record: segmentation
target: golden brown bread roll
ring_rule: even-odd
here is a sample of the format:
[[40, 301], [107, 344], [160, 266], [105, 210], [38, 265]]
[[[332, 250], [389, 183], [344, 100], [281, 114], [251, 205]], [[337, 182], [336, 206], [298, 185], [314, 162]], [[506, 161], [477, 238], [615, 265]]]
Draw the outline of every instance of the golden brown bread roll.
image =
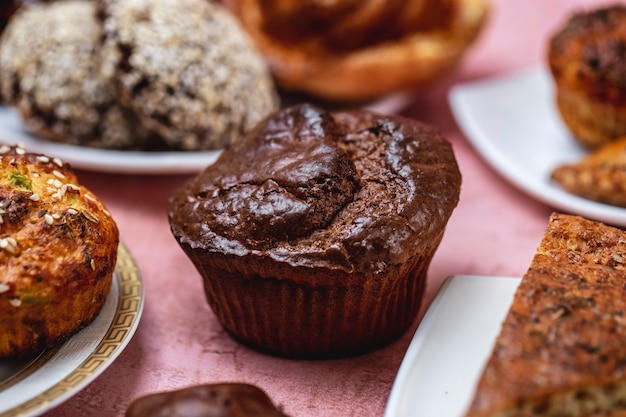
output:
[[583, 145], [591, 148], [599, 146], [626, 134], [626, 55], [626, 6], [621, 3], [608, 6], [579, 12], [572, 15], [567, 21], [551, 38], [548, 51], [548, 61], [555, 83], [556, 103], [562, 119], [577, 141]]
[[116, 263], [119, 238], [117, 226], [102, 202], [78, 182], [69, 165], [53, 158], [26, 152], [21, 148], [2, 145], [0, 149], [0, 358], [27, 355], [62, 341], [93, 320], [100, 310], [111, 288], [113, 271]]
[[347, 0], [322, 1], [318, 0], [221, 0], [237, 16], [267, 60], [279, 84], [285, 89], [303, 91], [328, 99], [347, 100], [363, 100], [372, 99], [394, 91], [423, 84], [451, 68], [478, 33], [486, 17], [488, 5], [486, 0], [369, 0], [365, 1]]

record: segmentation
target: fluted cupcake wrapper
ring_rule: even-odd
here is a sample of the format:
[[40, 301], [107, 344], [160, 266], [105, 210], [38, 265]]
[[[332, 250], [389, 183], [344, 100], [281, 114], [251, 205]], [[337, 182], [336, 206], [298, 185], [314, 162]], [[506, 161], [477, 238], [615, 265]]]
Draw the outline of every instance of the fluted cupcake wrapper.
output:
[[408, 329], [418, 313], [424, 292], [428, 267], [435, 249], [428, 253], [415, 257], [409, 265], [401, 265], [384, 276], [363, 276], [362, 284], [350, 286], [312, 286], [285, 280], [234, 273], [204, 264], [198, 268], [204, 278], [205, 293], [209, 304], [223, 326], [238, 340], [257, 349], [281, 356], [303, 358], [326, 358], [347, 356], [363, 353], [385, 345], [398, 337]]

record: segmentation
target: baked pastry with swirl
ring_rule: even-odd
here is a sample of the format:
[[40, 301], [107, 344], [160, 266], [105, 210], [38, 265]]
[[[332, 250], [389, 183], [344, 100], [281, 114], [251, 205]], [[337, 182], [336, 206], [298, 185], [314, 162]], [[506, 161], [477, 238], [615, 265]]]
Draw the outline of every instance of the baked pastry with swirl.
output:
[[184, 184], [171, 198], [168, 214], [173, 235], [203, 277], [208, 302], [225, 328], [238, 339], [257, 348], [281, 355], [297, 357], [320, 357], [343, 356], [367, 351], [383, 345], [402, 334], [412, 323], [419, 309], [429, 264], [442, 238], [446, 224], [458, 201], [461, 177], [451, 146], [434, 128], [411, 119], [380, 115], [364, 110], [327, 112], [306, 103], [281, 110], [266, 119], [241, 141], [226, 149], [218, 161]]
[[307, 92], [323, 98], [337, 100], [366, 100], [376, 98], [388, 93], [421, 85], [439, 76], [452, 68], [466, 49], [475, 39], [487, 16], [488, 2], [484, 0], [324, 0], [221, 0], [238, 17], [269, 64], [279, 84], [285, 89]]
[[111, 289], [113, 272], [116, 264], [119, 235], [117, 225], [104, 205], [96, 196], [79, 183], [70, 166], [58, 159], [27, 152], [22, 148], [3, 145], [0, 149], [0, 358], [23, 356], [54, 345], [66, 339], [92, 321], [100, 311]]

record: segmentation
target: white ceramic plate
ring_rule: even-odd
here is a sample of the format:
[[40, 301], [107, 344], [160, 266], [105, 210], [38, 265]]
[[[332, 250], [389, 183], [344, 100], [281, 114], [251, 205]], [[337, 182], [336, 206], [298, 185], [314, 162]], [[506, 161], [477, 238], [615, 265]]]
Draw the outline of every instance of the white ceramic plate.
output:
[[578, 197], [564, 191], [550, 180], [550, 173], [559, 164], [577, 160], [585, 154], [585, 150], [576, 143], [563, 123], [554, 104], [552, 80], [546, 68], [539, 66], [485, 80], [458, 85], [450, 91], [449, 101], [456, 120], [476, 149], [493, 168], [509, 181], [536, 199], [558, 210], [579, 215], [619, 226], [626, 226], [626, 209], [596, 202]]
[[[171, 151], [163, 152], [148, 152], [107, 150], [83, 147], [43, 140], [31, 134], [25, 130], [19, 114], [12, 108], [7, 106], [0, 106], [0, 143], [11, 145], [20, 144], [27, 150], [44, 154], [53, 157], [58, 157], [71, 164], [73, 168], [91, 171], [124, 174], [189, 174], [196, 173], [215, 162], [221, 153], [221, 150], [212, 151], [180, 152]], [[397, 93], [389, 96], [364, 107], [384, 114], [394, 113], [409, 104], [411, 97], [409, 93]]]
[[127, 345], [135, 331], [139, 322], [143, 307], [143, 290], [140, 275], [129, 252], [124, 246], [120, 244], [112, 289], [100, 313], [94, 321], [59, 347], [44, 352], [36, 357], [20, 360], [0, 360], [0, 416], [37, 416], [58, 405], [78, 392], [98, 376], [114, 361]]
[[186, 152], [150, 152], [105, 150], [52, 142], [40, 139], [25, 130], [19, 115], [14, 109], [6, 106], [0, 106], [0, 143], [11, 145], [19, 144], [29, 151], [41, 153], [53, 157], [58, 157], [71, 164], [73, 168], [99, 172], [107, 172], [125, 174], [184, 174], [197, 172], [214, 162], [222, 151]]
[[476, 384], [488, 357], [503, 320], [507, 313], [515, 291], [520, 282], [520, 278], [468, 276], [451, 276], [445, 281], [422, 320], [408, 348], [393, 385], [384, 417], [461, 417], [469, 404]]

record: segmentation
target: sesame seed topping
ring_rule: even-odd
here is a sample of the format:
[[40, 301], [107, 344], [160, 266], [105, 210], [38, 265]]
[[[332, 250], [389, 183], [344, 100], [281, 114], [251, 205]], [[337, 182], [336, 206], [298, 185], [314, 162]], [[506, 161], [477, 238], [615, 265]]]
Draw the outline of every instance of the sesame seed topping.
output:
[[15, 253], [17, 248], [17, 241], [14, 240], [16, 239], [10, 238], [2, 238], [4, 239], [0, 239], [0, 248], [5, 250], [10, 253]]
[[55, 222], [54, 221], [53, 217], [49, 214], [45, 214], [43, 217], [45, 222], [50, 225], [51, 225]]
[[33, 194], [29, 196], [29, 199], [33, 201], [38, 201], [40, 200], [40, 196], [38, 194], [34, 193]]
[[10, 286], [4, 283], [0, 283], [0, 293], [4, 293], [10, 290]]
[[94, 215], [92, 213], [85, 209], [84, 208], [81, 212], [88, 220], [92, 222], [97, 223], [99, 222], [99, 219]]
[[19, 155], [24, 155], [26, 152], [23, 148], [19, 147], [16, 147], [15, 152]]
[[42, 161], [40, 162], [46, 163], [50, 162], [50, 158], [44, 155], [41, 155], [37, 157], [37, 160]]
[[0, 215], [0, 224], [3, 224], [4, 222], [4, 220], [2, 215]]
[[78, 214], [78, 210], [75, 209], [70, 207], [71, 208], [68, 208], [67, 212], [72, 215]]
[[57, 170], [53, 170], [52, 172], [54, 176], [59, 177], [57, 178], [65, 179], [66, 177], [63, 173]]
[[54, 213], [51, 215], [53, 219], [57, 220], [61, 218], [61, 215], [58, 213]]
[[91, 259], [90, 264], [92, 270], [95, 270], [95, 263], [94, 259]]
[[13, 307], [20, 307], [22, 303], [20, 299], [15, 297], [10, 299], [9, 302]]
[[59, 158], [54, 158], [53, 161], [57, 166], [62, 167], [63, 167], [63, 163], [61, 159]]
[[0, 146], [0, 154], [4, 154], [8, 153], [11, 149], [11, 147], [7, 145], [4, 145]]
[[85, 197], [89, 200], [93, 202], [97, 202], [97, 200], [90, 194], [85, 194]]

